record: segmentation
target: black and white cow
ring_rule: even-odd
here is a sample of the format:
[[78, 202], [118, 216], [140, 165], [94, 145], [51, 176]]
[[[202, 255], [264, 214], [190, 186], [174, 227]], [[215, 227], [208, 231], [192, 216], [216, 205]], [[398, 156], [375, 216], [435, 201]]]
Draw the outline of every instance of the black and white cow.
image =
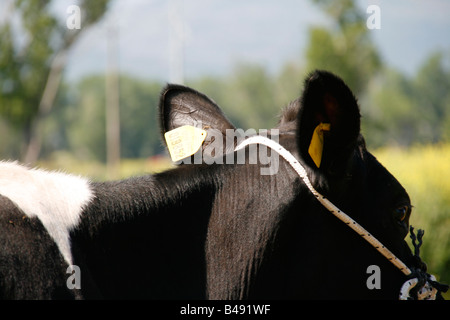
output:
[[[280, 299], [365, 298], [397, 299], [401, 286], [408, 278], [358, 235], [329, 213], [313, 196], [289, 164], [280, 158], [276, 174], [260, 175], [263, 164], [250, 162], [256, 149], [248, 148], [245, 164], [202, 163], [182, 166], [161, 173], [118, 181], [94, 183], [83, 178], [61, 173], [28, 168], [13, 162], [0, 162], [0, 299], [99, 298], [200, 299], [244, 299], [251, 298]], [[366, 149], [360, 130], [360, 115], [356, 99], [341, 79], [327, 72], [317, 71], [306, 77], [303, 95], [285, 108], [278, 125], [279, 143], [287, 149], [303, 164], [314, 187], [361, 224], [411, 268], [420, 268], [404, 239], [408, 231], [411, 208], [410, 199], [402, 186]], [[162, 133], [186, 124], [201, 124], [207, 132], [213, 129], [225, 133], [227, 129], [235, 129], [216, 104], [204, 95], [186, 87], [169, 85], [162, 91], [160, 108]], [[319, 169], [307, 151], [315, 127], [322, 122], [330, 123], [331, 129], [324, 133], [323, 158]], [[368, 288], [368, 266], [378, 266], [381, 282], [379, 288]], [[80, 273], [81, 289], [68, 286], [74, 265]], [[204, 143], [203, 150], [213, 143], [211, 139]]]

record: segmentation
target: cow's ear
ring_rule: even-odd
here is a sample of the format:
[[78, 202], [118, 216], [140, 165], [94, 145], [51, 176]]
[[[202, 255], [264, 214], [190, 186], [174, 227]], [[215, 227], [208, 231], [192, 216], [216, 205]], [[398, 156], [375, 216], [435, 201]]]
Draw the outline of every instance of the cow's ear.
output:
[[358, 104], [352, 92], [342, 79], [326, 71], [314, 71], [305, 79], [304, 90], [301, 100], [301, 107], [298, 114], [298, 140], [300, 156], [307, 165], [316, 170], [335, 175], [345, 174], [356, 146], [360, 132], [360, 114]]
[[[197, 91], [185, 86], [169, 84], [163, 90], [161, 94], [159, 108], [159, 117], [161, 133], [164, 142], [164, 134], [167, 132], [185, 125], [193, 126], [204, 130], [208, 133], [206, 139], [202, 145], [201, 151], [203, 152], [218, 136], [222, 136], [224, 140], [223, 146], [225, 146], [226, 129], [236, 129], [226, 117], [218, 105], [212, 100], [205, 95]], [[220, 151], [224, 154], [225, 150]]]

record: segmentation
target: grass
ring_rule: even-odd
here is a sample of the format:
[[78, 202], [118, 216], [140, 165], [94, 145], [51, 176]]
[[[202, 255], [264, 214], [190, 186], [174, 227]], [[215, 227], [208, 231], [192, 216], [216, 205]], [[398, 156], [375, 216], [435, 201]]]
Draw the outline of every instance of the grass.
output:
[[39, 162], [38, 166], [48, 170], [55, 170], [83, 176], [95, 181], [101, 181], [115, 179], [121, 179], [133, 176], [137, 176], [147, 174], [151, 174], [163, 171], [173, 167], [171, 160], [167, 157], [163, 156], [156, 156], [140, 159], [121, 159], [119, 167], [112, 175], [104, 163], [96, 161], [81, 161], [73, 157], [70, 153], [62, 152], [58, 152], [53, 154], [50, 158]]

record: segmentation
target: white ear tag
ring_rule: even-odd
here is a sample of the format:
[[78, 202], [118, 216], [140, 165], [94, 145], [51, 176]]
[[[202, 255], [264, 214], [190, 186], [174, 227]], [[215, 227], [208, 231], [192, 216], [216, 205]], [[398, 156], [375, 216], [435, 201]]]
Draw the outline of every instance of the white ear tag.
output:
[[203, 143], [206, 137], [207, 133], [206, 131], [189, 125], [186, 125], [167, 132], [164, 135], [172, 161], [176, 162], [187, 157], [191, 156], [197, 152]]

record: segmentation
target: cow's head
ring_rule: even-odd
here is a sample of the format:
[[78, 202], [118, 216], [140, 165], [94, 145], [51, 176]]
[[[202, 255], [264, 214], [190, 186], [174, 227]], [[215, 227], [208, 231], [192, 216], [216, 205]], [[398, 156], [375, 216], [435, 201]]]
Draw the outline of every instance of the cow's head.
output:
[[[232, 250], [238, 251], [243, 249], [231, 243], [241, 241], [241, 247], [247, 245], [248, 240], [243, 240], [242, 232], [256, 232], [251, 225], [243, 231], [239, 223], [260, 223], [242, 216], [257, 216], [253, 211], [277, 216], [265, 227], [275, 229], [273, 237], [265, 243], [270, 249], [264, 248], [264, 263], [260, 264], [252, 279], [255, 283], [244, 295], [240, 293], [232, 297], [381, 298], [397, 298], [401, 286], [408, 278], [353, 231], [331, 214], [314, 198], [291, 168], [280, 159], [280, 170], [272, 177], [260, 176], [251, 182], [252, 165], [234, 165], [228, 175], [237, 175], [233, 182], [242, 177], [248, 187], [260, 190], [258, 197], [248, 200], [256, 194], [242, 188], [239, 203], [230, 207], [240, 214], [235, 217], [211, 214], [208, 242], [223, 244], [230, 252], [220, 253], [210, 263], [212, 272], [217, 275], [225, 271], [217, 271], [226, 264], [241, 263], [234, 258]], [[365, 228], [407, 265], [413, 269], [424, 267], [412, 253], [404, 239], [408, 233], [412, 205], [405, 189], [377, 160], [366, 148], [360, 129], [360, 115], [357, 101], [352, 92], [340, 78], [328, 72], [316, 71], [306, 78], [302, 96], [292, 102], [285, 108], [277, 126], [279, 142], [295, 156], [305, 168], [314, 187]], [[228, 129], [235, 129], [216, 104], [206, 96], [187, 87], [170, 85], [162, 93], [160, 107], [160, 121], [163, 134], [182, 125], [199, 126], [209, 132], [223, 132], [224, 142]], [[220, 208], [230, 197], [222, 199], [220, 194], [215, 197]], [[223, 282], [209, 290], [221, 291], [223, 286], [234, 286]], [[212, 141], [207, 139], [203, 145], [203, 152]], [[232, 151], [224, 143], [224, 154]], [[257, 203], [268, 199], [269, 203], [261, 206]], [[319, 155], [310, 149], [319, 148]], [[274, 213], [272, 207], [277, 208], [278, 212]], [[206, 252], [215, 252], [210, 247]]]

